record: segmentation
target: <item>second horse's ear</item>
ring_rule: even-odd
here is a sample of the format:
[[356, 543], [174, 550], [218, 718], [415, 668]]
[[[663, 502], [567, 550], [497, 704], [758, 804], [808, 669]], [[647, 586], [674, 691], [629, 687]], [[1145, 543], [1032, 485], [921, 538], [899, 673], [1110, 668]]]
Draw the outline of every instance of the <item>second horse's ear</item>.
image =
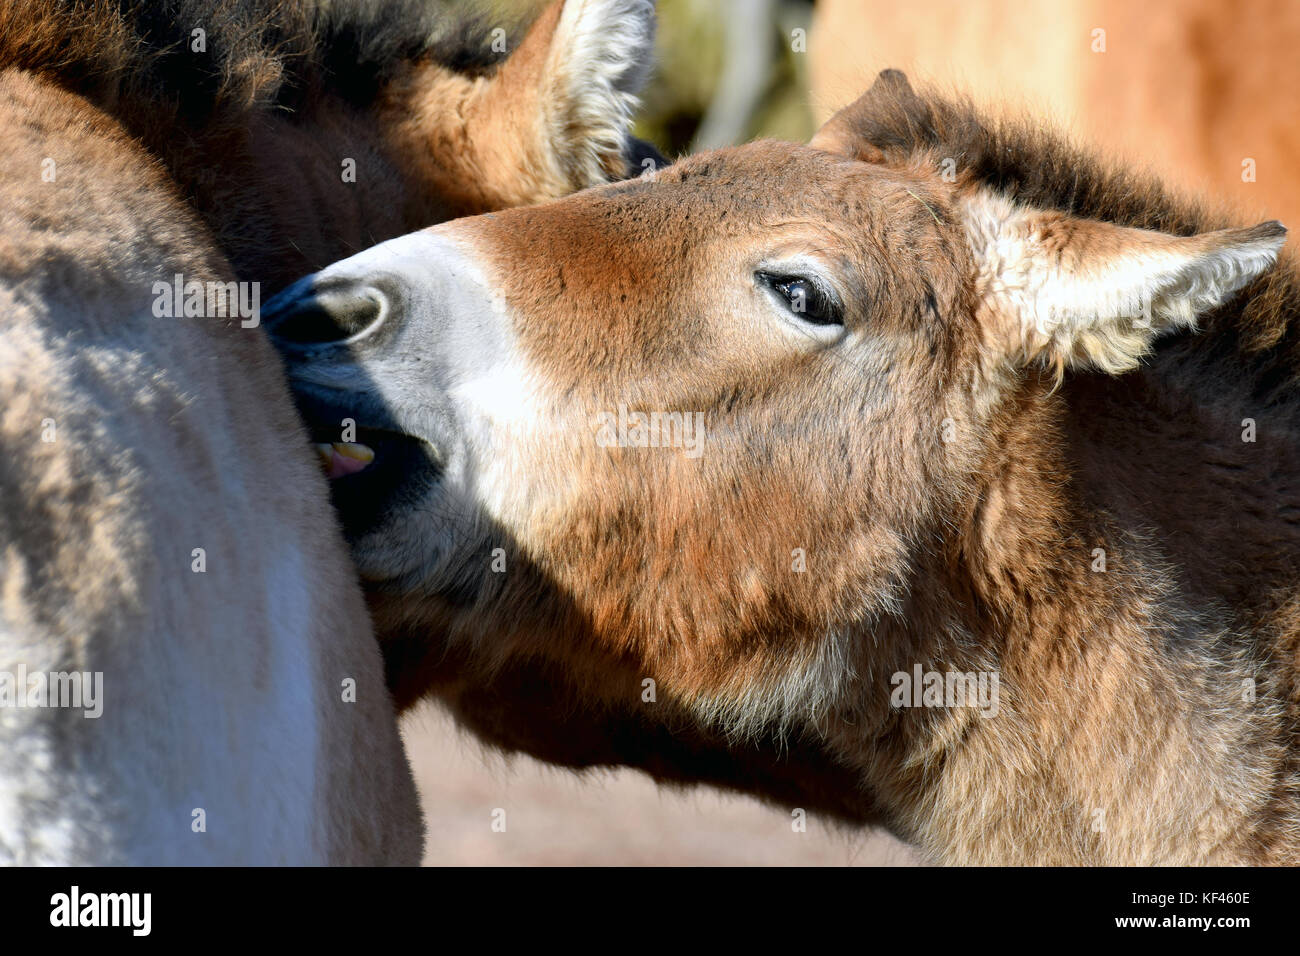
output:
[[901, 109], [924, 112], [924, 105], [914, 92], [905, 74], [895, 69], [888, 69], [881, 72], [870, 89], [851, 104], [837, 111], [811, 139], [809, 146], [866, 162], [881, 163], [885, 158], [883, 151], [871, 136], [871, 117], [885, 111], [895, 112]]
[[400, 156], [445, 196], [460, 197], [450, 215], [464, 215], [544, 201], [587, 187], [625, 178], [632, 148], [630, 131], [639, 93], [651, 72], [656, 23], [654, 0], [554, 0], [492, 76], [474, 78], [429, 64], [392, 84], [386, 95], [387, 124]]
[[551, 4], [501, 70], [484, 104], [502, 112], [501, 121], [516, 115], [532, 129], [514, 128], [516, 135], [534, 134], [537, 154], [552, 166], [552, 175], [564, 193], [624, 177], [632, 117], [639, 104], [638, 95], [651, 74], [656, 21], [652, 0], [562, 0]]

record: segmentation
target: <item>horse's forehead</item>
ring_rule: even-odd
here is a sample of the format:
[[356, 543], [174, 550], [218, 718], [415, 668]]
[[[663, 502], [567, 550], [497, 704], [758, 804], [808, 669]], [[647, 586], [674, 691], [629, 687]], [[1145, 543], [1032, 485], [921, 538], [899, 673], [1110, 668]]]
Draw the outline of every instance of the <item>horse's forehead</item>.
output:
[[886, 186], [878, 168], [796, 144], [762, 141], [744, 146], [688, 157], [652, 176], [624, 184], [626, 191], [619, 194], [616, 187], [605, 187], [592, 194], [622, 195], [630, 201], [688, 204], [694, 202], [733, 214], [766, 213], [775, 210], [815, 209], [824, 214], [847, 212], [841, 202], [849, 195], [867, 197]]
[[820, 237], [856, 235], [872, 220], [872, 205], [891, 188], [888, 176], [866, 165], [793, 144], [764, 142], [698, 155], [647, 176], [586, 191], [552, 203], [497, 213], [466, 222], [465, 228], [489, 239], [500, 257], [516, 264], [548, 258], [579, 271], [587, 259], [605, 266], [634, 257], [645, 262], [687, 257], [700, 243], [722, 239], [733, 249], [770, 240], [775, 233], [806, 232]]

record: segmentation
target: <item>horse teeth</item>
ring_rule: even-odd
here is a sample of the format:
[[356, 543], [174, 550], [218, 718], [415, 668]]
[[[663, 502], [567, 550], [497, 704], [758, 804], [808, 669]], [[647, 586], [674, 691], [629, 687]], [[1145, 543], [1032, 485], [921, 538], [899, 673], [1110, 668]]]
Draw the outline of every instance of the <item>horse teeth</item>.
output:
[[339, 442], [332, 445], [333, 451], [346, 458], [368, 464], [374, 460], [375, 455], [372, 449], [365, 445], [353, 442]]
[[314, 448], [321, 461], [321, 466], [328, 478], [333, 479], [357, 473], [365, 469], [376, 457], [372, 449], [365, 445], [353, 442], [337, 442], [335, 443], [315, 443]]

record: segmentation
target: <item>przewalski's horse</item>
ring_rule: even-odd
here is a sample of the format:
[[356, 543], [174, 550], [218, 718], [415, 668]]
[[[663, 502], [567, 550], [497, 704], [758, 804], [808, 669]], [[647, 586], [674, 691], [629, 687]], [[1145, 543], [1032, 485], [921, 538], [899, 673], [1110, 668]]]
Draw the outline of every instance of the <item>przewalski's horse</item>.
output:
[[267, 313], [277, 329], [317, 325], [310, 342], [281, 335], [293, 386], [327, 422], [354, 415], [379, 453], [370, 469], [335, 482], [400, 704], [432, 692], [487, 740], [571, 766], [628, 763], [667, 781], [704, 781], [891, 829], [945, 862], [1298, 862], [1297, 658], [1300, 485], [1297, 296], [1293, 263], [1273, 269], [1285, 232], [1275, 221], [1242, 229], [1022, 123], [984, 119], [969, 107], [913, 92], [901, 74], [889, 73], [805, 147], [767, 141], [690, 158], [655, 174], [544, 205], [451, 223], [382, 244], [290, 287]]
[[653, 0], [555, 0], [517, 45], [509, 38], [515, 27], [449, 13], [446, 0], [294, 0], [282, 4], [259, 0], [180, 0], [174, 3], [38, 0], [12, 0], [0, 8], [0, 67], [29, 70], [91, 100], [162, 159], [188, 201], [200, 212], [241, 279], [261, 281], [268, 295], [298, 276], [379, 241], [448, 219], [549, 199], [642, 171], [645, 158], [661, 159], [628, 132], [637, 94], [650, 69], [654, 27]]
[[[386, 7], [382, 24], [359, 5], [206, 6], [208, 67], [195, 67], [186, 49], [158, 49], [158, 36], [188, 35], [186, 12], [153, 30], [149, 5], [87, 4], [8, 4], [0, 13], [0, 315], [0, 798], [0, 863], [415, 863], [422, 852], [420, 813], [363, 599], [275, 355], [250, 315], [228, 316], [250, 280], [294, 273], [306, 262], [443, 215], [538, 199], [622, 174], [631, 95], [651, 43], [651, 7], [635, 0], [570, 0], [546, 13], [511, 59], [487, 76], [454, 69], [477, 48], [428, 45], [424, 19], [400, 19], [415, 7]], [[174, 275], [205, 284], [194, 312], [169, 309]], [[356, 189], [330, 188], [344, 158], [356, 158]], [[283, 112], [276, 89], [298, 98], [293, 119]], [[378, 85], [366, 94], [364, 66]], [[360, 72], [337, 74], [352, 59]]]

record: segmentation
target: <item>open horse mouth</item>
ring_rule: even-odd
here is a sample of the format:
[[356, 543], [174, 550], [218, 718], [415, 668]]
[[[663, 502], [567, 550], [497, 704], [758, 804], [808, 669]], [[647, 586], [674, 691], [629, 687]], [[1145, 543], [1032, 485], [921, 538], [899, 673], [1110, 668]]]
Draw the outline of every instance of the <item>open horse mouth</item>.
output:
[[321, 454], [333, 499], [355, 552], [399, 555], [369, 569], [376, 579], [427, 568], [430, 553], [478, 525], [483, 487], [501, 487], [504, 456], [531, 408], [525, 389], [525, 363], [516, 359], [511, 331], [471, 249], [436, 228], [389, 240], [298, 281], [267, 302], [261, 312], [263, 326], [283, 358], [295, 404]]
[[315, 446], [328, 479], [332, 480], [358, 473], [374, 461], [374, 450], [367, 446], [356, 442], [318, 442]]
[[[444, 470], [437, 450], [425, 441], [405, 433], [380, 410], [359, 410], [351, 393], [330, 394], [295, 381], [291, 376], [290, 381], [293, 399], [309, 431], [330, 482], [331, 497], [342, 519], [345, 532], [351, 537], [378, 526], [386, 514], [422, 498], [440, 481]], [[349, 428], [350, 441], [340, 441], [340, 423], [346, 419], [356, 423]]]
[[[412, 435], [396, 420], [379, 395], [362, 380], [340, 387], [311, 380], [304, 373], [324, 353], [341, 356], [349, 351], [341, 336], [356, 331], [356, 327], [340, 329], [337, 318], [320, 307], [321, 291], [309, 278], [282, 291], [265, 305], [262, 315], [286, 366], [293, 401], [308, 430], [330, 484], [331, 495], [348, 537], [357, 536], [378, 526], [387, 514], [424, 496], [440, 482], [444, 469], [438, 451], [428, 442]], [[379, 309], [379, 303], [369, 303], [348, 319], [364, 326]]]

